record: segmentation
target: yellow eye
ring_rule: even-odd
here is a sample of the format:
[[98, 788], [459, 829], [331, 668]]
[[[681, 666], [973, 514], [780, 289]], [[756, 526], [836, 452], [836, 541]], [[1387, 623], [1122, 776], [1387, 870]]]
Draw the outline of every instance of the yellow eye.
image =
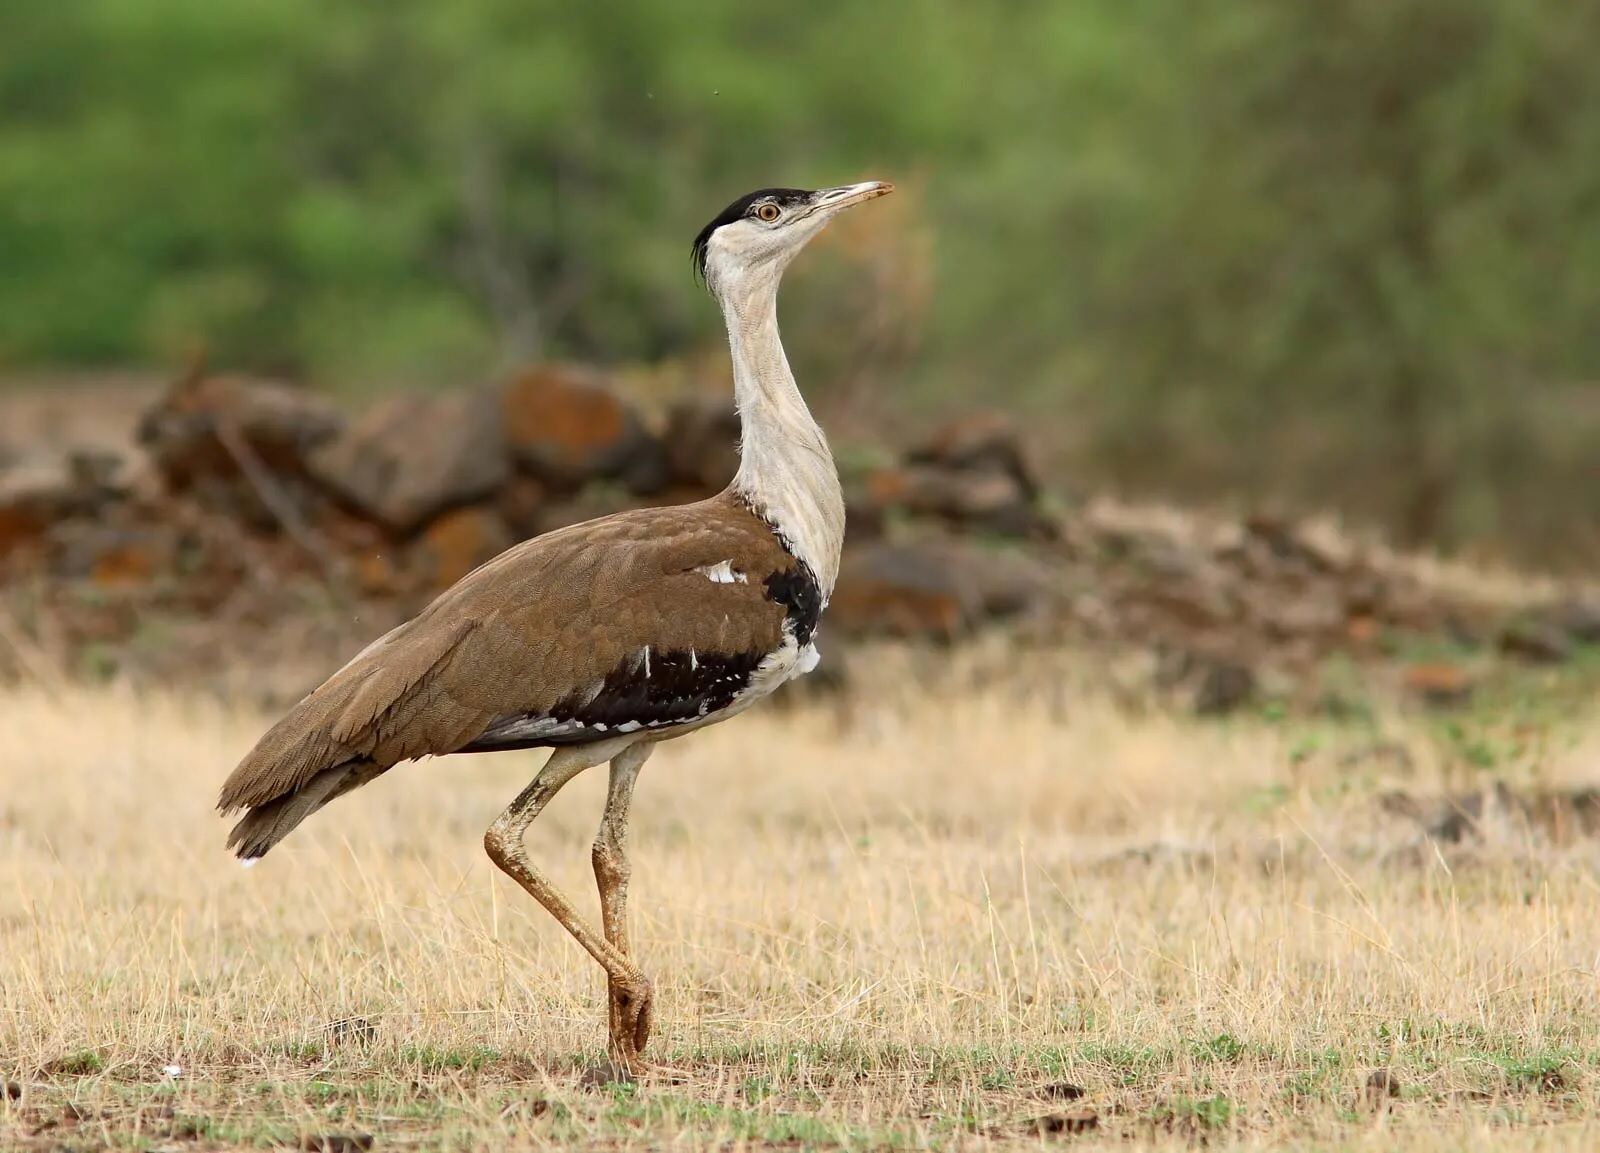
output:
[[780, 214], [780, 210], [776, 204], [771, 202], [767, 202], [760, 205], [756, 210], [756, 214], [758, 218], [765, 222], [772, 222], [777, 220]]

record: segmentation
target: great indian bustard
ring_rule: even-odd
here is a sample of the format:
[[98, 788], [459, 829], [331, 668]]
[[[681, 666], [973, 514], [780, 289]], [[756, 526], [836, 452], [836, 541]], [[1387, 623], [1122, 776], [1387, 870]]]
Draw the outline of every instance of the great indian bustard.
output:
[[[691, 505], [624, 512], [522, 542], [469, 574], [412, 619], [372, 643], [272, 726], [223, 784], [220, 811], [246, 810], [228, 843], [246, 861], [261, 857], [314, 811], [403, 761], [430, 755], [546, 747], [554, 750], [540, 772], [490, 827], [483, 840], [489, 857], [547, 909], [608, 973], [610, 1049], [624, 1067], [638, 1070], [652, 1021], [652, 986], [631, 955], [626, 924], [628, 815], [637, 775], [658, 742], [731, 717], [817, 663], [816, 630], [838, 573], [845, 510], [833, 458], [795, 383], [779, 337], [775, 297], [788, 261], [841, 210], [892, 191], [887, 183], [870, 182], [816, 191], [765, 188], [734, 201], [699, 234], [692, 249], [695, 266], [721, 306], [728, 330], [741, 428], [740, 466], [732, 485], [715, 497]], [[551, 798], [579, 771], [610, 761], [609, 794], [592, 855], [603, 920], [599, 933], [527, 857], [523, 834]]]

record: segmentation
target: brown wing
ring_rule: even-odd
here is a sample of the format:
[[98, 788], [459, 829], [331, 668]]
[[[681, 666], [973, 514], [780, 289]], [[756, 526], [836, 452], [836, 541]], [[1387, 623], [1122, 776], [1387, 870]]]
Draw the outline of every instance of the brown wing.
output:
[[379, 639], [290, 710], [241, 762], [221, 788], [220, 810], [251, 809], [231, 837], [242, 856], [259, 856], [314, 809], [401, 761], [425, 755], [602, 739], [622, 726], [682, 723], [714, 710], [716, 700], [784, 642], [784, 627], [809, 576], [764, 523], [729, 496], [692, 505], [630, 512], [561, 530], [515, 547], [463, 578], [414, 619]]

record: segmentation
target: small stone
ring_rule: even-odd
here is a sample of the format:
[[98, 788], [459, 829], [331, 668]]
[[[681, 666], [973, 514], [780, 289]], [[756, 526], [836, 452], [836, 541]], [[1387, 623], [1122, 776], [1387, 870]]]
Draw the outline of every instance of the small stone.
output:
[[1375, 1069], [1368, 1074], [1363, 1091], [1363, 1098], [1368, 1107], [1374, 1109], [1387, 1108], [1388, 1102], [1399, 1095], [1399, 1080], [1390, 1069]]
[[1195, 693], [1193, 707], [1196, 714], [1202, 716], [1221, 716], [1233, 712], [1249, 702], [1255, 694], [1257, 682], [1254, 672], [1248, 667], [1232, 661], [1218, 660], [1207, 665]]
[[625, 1067], [607, 1060], [585, 1069], [579, 1079], [579, 1087], [588, 1090], [603, 1090], [613, 1085], [633, 1085], [637, 1078]]
[[1049, 1114], [1036, 1118], [1025, 1127], [1026, 1130], [1042, 1136], [1071, 1135], [1089, 1132], [1098, 1128], [1099, 1118], [1095, 1110], [1088, 1107], [1081, 1107]]
[[354, 1016], [330, 1022], [325, 1028], [334, 1043], [345, 1043], [352, 1042], [360, 1044], [367, 1044], [375, 1038], [378, 1032], [377, 1025], [365, 1016]]
[[1036, 1097], [1052, 1100], [1073, 1101], [1079, 1100], [1086, 1096], [1086, 1090], [1080, 1086], [1069, 1082], [1055, 1082], [1042, 1086], [1034, 1092]]
[[1402, 674], [1404, 688], [1427, 705], [1437, 708], [1455, 707], [1465, 703], [1471, 698], [1474, 688], [1472, 675], [1460, 666], [1446, 663], [1421, 663], [1408, 666]]
[[309, 1135], [302, 1139], [300, 1148], [307, 1153], [361, 1153], [373, 1147], [374, 1139], [371, 1134], [358, 1133], [354, 1134], [335, 1134]]

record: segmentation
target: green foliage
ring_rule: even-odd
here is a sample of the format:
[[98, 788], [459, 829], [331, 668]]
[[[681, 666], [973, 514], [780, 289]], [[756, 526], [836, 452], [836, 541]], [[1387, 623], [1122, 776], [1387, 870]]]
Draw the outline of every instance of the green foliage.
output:
[[791, 295], [789, 329], [811, 380], [918, 401], [1032, 405], [1078, 466], [1132, 487], [1335, 502], [1413, 537], [1452, 543], [1495, 533], [1560, 560], [1594, 547], [1570, 526], [1600, 520], [1593, 477], [1600, 370], [1600, 159], [1599, 9], [1552, 0], [1366, 0], [1314, 5], [1248, 0], [1221, 7], [1162, 0], [963, 5], [944, 0], [756, 6], [721, 0], [574, 5], [545, 0], [361, 0], [333, 6], [302, 0], [0, 0], [0, 258], [0, 364], [170, 362], [201, 345], [220, 363], [354, 383], [452, 382], [534, 355], [648, 361], [714, 338], [716, 319], [688, 275], [687, 241], [716, 207], [748, 187], [889, 175], [908, 188], [896, 224], [931, 264], [913, 337], [841, 337], [900, 290], [840, 275], [836, 257], [818, 256]]

